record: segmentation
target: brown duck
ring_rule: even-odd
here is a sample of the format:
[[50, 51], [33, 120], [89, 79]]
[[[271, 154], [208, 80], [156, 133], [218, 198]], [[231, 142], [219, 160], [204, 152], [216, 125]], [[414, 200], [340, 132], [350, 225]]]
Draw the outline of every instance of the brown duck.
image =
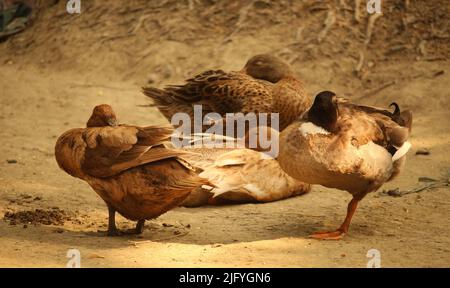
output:
[[317, 184], [350, 192], [353, 197], [348, 206], [347, 215], [343, 223], [336, 231], [315, 233], [311, 236], [318, 239], [341, 239], [348, 231], [351, 220], [359, 201], [364, 198], [367, 193], [375, 191], [386, 182], [391, 180], [398, 175], [405, 162], [405, 156], [411, 145], [407, 140], [410, 133], [412, 122], [412, 113], [408, 111], [401, 112], [397, 104], [393, 103], [396, 109], [393, 113], [383, 109], [357, 105], [341, 100], [332, 92], [324, 91], [316, 96], [314, 103], [307, 113], [298, 121], [293, 123], [280, 134], [280, 153], [278, 159], [281, 167], [291, 176], [306, 183]]
[[279, 113], [280, 121], [278, 129], [282, 130], [309, 108], [312, 103], [312, 99], [305, 91], [303, 85], [296, 77], [290, 66], [278, 58], [267, 54], [253, 56], [241, 71], [227, 73], [221, 70], [209, 70], [187, 80], [184, 85], [174, 85], [161, 89], [150, 87], [143, 87], [143, 93], [147, 96], [152, 98], [155, 104], [165, 117], [170, 121], [173, 115], [178, 112], [185, 112], [193, 118], [193, 105], [202, 104], [203, 113], [216, 112], [223, 116], [227, 113]]
[[200, 177], [207, 179], [216, 187], [209, 189], [197, 189], [191, 193], [182, 205], [192, 207], [208, 204], [216, 205], [221, 204], [268, 202], [275, 201], [308, 193], [312, 186], [299, 181], [291, 177], [284, 172], [277, 161], [266, 154], [261, 152], [243, 148], [234, 149], [220, 148], [185, 148], [185, 150], [195, 152], [180, 156], [196, 169]]
[[124, 125], [117, 125], [116, 117], [111, 107], [107, 105], [100, 105], [95, 107], [91, 116], [87, 123], [87, 128], [80, 128], [67, 131], [58, 138], [55, 149], [55, 155], [59, 166], [69, 174], [87, 182], [106, 203], [109, 211], [108, 235], [112, 236], [122, 234], [115, 226], [115, 211], [131, 220], [138, 221], [135, 229], [127, 233], [142, 233], [145, 220], [154, 218], [179, 205], [189, 194], [193, 190], [205, 184], [212, 186], [209, 182], [203, 179], [179, 161], [177, 157], [188, 153], [179, 150], [166, 148], [162, 143], [168, 140], [172, 132], [172, 128], [152, 126], [148, 127], [140, 127]]

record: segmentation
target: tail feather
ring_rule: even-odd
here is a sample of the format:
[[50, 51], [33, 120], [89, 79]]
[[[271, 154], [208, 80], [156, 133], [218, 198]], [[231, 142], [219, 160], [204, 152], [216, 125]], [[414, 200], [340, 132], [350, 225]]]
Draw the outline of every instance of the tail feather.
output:
[[178, 97], [174, 97], [174, 93], [164, 90], [152, 87], [143, 87], [142, 90], [143, 94], [152, 99], [155, 105], [158, 109], [164, 116], [170, 122], [174, 114], [179, 113], [186, 113], [192, 117], [194, 112], [192, 104], [182, 100]]
[[165, 106], [170, 105], [174, 102], [173, 101], [168, 93], [164, 90], [152, 87], [142, 87], [142, 90], [143, 94], [152, 99], [156, 105], [160, 105]]

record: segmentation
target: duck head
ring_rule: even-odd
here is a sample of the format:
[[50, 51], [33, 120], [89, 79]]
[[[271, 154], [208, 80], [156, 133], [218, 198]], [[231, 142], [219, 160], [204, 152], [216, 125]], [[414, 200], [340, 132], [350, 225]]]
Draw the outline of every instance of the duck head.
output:
[[309, 110], [307, 115], [309, 121], [316, 125], [321, 127], [327, 131], [332, 133], [336, 132], [337, 128], [338, 108], [338, 103], [337, 98], [335, 93], [328, 91], [323, 91], [316, 96], [313, 104]]
[[287, 76], [292, 74], [292, 72], [288, 64], [287, 64], [277, 57], [271, 55], [265, 54], [259, 54], [249, 59], [242, 71], [243, 72], [256, 79], [265, 80], [270, 82], [275, 83]]
[[101, 105], [96, 106], [93, 110], [92, 114], [89, 119], [86, 125], [88, 127], [98, 127], [113, 126], [111, 127], [117, 126], [117, 119], [115, 114], [113, 110], [109, 105], [105, 104], [101, 104]]

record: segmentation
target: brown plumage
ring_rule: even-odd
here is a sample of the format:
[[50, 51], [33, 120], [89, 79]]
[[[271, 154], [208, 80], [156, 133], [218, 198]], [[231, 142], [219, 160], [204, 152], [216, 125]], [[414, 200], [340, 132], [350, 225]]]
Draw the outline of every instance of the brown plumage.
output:
[[177, 157], [189, 153], [181, 150], [166, 148], [163, 142], [169, 140], [173, 130], [167, 127], [159, 126], [142, 127], [123, 125], [117, 126], [116, 116], [109, 105], [98, 105], [94, 110], [92, 115], [87, 123], [87, 128], [80, 128], [67, 131], [58, 138], [55, 148], [55, 156], [59, 166], [69, 174], [87, 182], [107, 204], [109, 211], [109, 218], [108, 235], [116, 235], [120, 234], [115, 225], [115, 215], [116, 211], [130, 220], [139, 221], [133, 233], [141, 233], [146, 219], [150, 219], [160, 215], [180, 204], [189, 194], [193, 190], [204, 184], [210, 184], [180, 162]]
[[411, 145], [407, 140], [410, 133], [412, 122], [412, 113], [408, 111], [401, 112], [397, 104], [393, 104], [396, 111], [392, 112], [379, 108], [362, 106], [339, 100], [334, 93], [326, 91], [316, 95], [314, 103], [307, 113], [299, 121], [292, 124], [281, 133], [280, 140], [280, 154], [278, 160], [282, 168], [292, 177], [305, 182], [348, 191], [354, 196], [349, 204], [346, 218], [340, 228], [332, 232], [319, 232], [314, 234], [313, 238], [324, 239], [340, 239], [347, 233], [351, 219], [359, 201], [368, 193], [376, 190], [386, 182], [392, 180], [400, 171], [404, 163], [407, 152]]
[[279, 163], [274, 159], [261, 152], [243, 148], [232, 149], [224, 148], [185, 148], [185, 151], [189, 151], [196, 152], [180, 156], [196, 169], [201, 177], [206, 179], [216, 186], [212, 189], [208, 190], [202, 189], [197, 189], [192, 193], [188, 197], [183, 203], [184, 206], [198, 206], [209, 204], [245, 203], [254, 202], [271, 202], [308, 193], [312, 186], [299, 181], [286, 174], [280, 167]]
[[270, 55], [262, 54], [252, 57], [241, 71], [227, 73], [221, 70], [209, 70], [187, 80], [184, 85], [173, 85], [163, 89], [148, 87], [143, 87], [143, 93], [154, 100], [156, 106], [169, 121], [176, 112], [184, 112], [189, 114], [193, 120], [193, 105], [202, 104], [204, 114], [211, 112], [216, 112], [223, 116], [227, 113], [279, 113], [280, 119], [280, 130], [282, 130], [308, 109], [312, 102], [312, 98], [305, 92], [303, 85], [296, 77], [289, 66], [278, 58]]

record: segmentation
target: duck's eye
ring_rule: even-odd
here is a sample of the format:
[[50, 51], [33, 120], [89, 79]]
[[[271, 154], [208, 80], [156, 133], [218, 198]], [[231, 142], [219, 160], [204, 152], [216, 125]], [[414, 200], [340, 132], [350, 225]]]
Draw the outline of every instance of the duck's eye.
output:
[[263, 64], [263, 62], [261, 61], [256, 61], [254, 64], [257, 66], [262, 66]]

